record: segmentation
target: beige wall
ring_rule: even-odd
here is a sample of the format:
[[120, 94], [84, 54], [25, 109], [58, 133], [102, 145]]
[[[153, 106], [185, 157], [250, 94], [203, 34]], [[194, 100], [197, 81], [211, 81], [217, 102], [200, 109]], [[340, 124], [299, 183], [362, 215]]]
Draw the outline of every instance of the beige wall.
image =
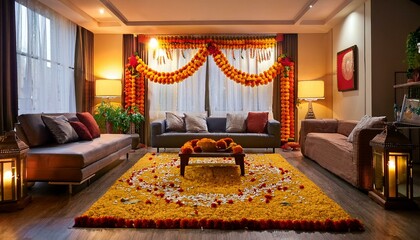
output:
[[[328, 33], [325, 34], [298, 34], [298, 81], [303, 80], [313, 80], [320, 79], [325, 81], [325, 99], [313, 102], [313, 108], [316, 118], [320, 119], [323, 118], [332, 118], [332, 106], [333, 102], [332, 91], [332, 60], [331, 56], [332, 34]], [[301, 101], [297, 108], [298, 116], [298, 131], [300, 128], [300, 121], [305, 118], [308, 108], [308, 103], [305, 101]]]
[[[366, 64], [365, 60], [366, 52], [365, 33], [365, 6], [362, 5], [346, 17], [341, 23], [336, 25], [332, 30], [333, 34], [332, 54], [333, 64], [333, 117], [339, 119], [348, 119], [359, 120], [364, 114], [369, 114], [367, 106], [367, 101], [370, 97], [370, 94], [367, 90], [370, 79], [366, 75]], [[337, 86], [337, 52], [353, 46], [357, 44], [358, 51], [357, 66], [358, 64], [357, 83], [357, 90], [343, 92], [339, 92]]]
[[[123, 40], [122, 35], [118, 34], [95, 34], [94, 39], [94, 71], [95, 79], [122, 79], [124, 69], [122, 60], [123, 56], [122, 47]], [[111, 99], [114, 102], [121, 102], [120, 97]], [[95, 98], [95, 103], [99, 103], [104, 99]]]

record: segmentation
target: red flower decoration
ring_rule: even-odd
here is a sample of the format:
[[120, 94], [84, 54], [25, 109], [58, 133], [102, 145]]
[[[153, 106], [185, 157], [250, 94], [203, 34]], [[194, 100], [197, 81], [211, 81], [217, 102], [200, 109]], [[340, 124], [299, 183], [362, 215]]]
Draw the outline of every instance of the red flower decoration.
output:
[[129, 60], [129, 62], [132, 67], [136, 67], [137, 65], [137, 60], [135, 56], [133, 55], [132, 55]]

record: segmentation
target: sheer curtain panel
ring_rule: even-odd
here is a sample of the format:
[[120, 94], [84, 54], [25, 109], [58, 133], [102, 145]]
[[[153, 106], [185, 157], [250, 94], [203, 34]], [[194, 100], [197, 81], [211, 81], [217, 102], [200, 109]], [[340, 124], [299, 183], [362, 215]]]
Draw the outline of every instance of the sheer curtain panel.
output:
[[63, 17], [36, 1], [30, 1], [18, 0], [15, 7], [16, 15], [17, 58], [18, 74], [18, 96], [19, 114], [26, 113], [51, 112], [72, 112], [76, 111], [74, 72], [76, 25], [67, 19]]
[[[160, 118], [165, 118], [165, 111], [176, 111], [181, 113], [188, 112], [205, 112], [205, 95], [206, 73], [206, 65], [201, 66], [195, 74], [179, 83], [164, 85], [150, 81], [148, 84], [148, 101], [150, 104], [149, 115], [150, 113], [150, 121]], [[172, 60], [161, 61], [162, 57], [167, 54], [162, 50], [157, 50], [157, 52], [153, 53], [154, 50], [149, 50], [148, 56], [148, 62], [149, 66], [157, 71], [166, 72], [171, 72], [176, 70], [187, 64], [198, 51], [198, 49], [187, 49], [183, 50], [177, 49], [172, 52]]]
[[[272, 118], [272, 107], [273, 83], [256, 87], [243, 86], [228, 78], [224, 74], [211, 58], [209, 61], [209, 90], [210, 112], [210, 116], [226, 116], [226, 113], [257, 111], [269, 111]], [[239, 49], [224, 49], [222, 50], [231, 65], [242, 72], [253, 74], [258, 74], [268, 69], [274, 64], [275, 58], [275, 52], [273, 47], [265, 50], [256, 51], [252, 49], [243, 50]], [[264, 60], [260, 57], [264, 54]]]

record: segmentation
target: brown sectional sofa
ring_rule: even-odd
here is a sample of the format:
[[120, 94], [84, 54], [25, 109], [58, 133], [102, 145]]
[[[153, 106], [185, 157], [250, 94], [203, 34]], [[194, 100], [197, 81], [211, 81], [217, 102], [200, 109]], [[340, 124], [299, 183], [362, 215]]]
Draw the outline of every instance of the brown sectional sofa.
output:
[[[41, 117], [42, 114], [23, 114], [18, 117], [18, 122], [16, 125], [16, 130], [18, 137], [26, 143], [30, 148], [27, 157], [27, 180], [31, 182], [40, 181], [59, 184], [69, 184], [71, 192], [71, 186], [82, 183], [92, 177], [99, 170], [116, 160], [129, 153], [132, 141], [130, 135], [124, 134], [103, 134], [91, 141], [78, 141], [61, 144], [55, 143], [52, 135], [44, 123]], [[63, 115], [70, 121], [78, 120], [75, 113], [55, 113], [53, 114], [43, 114], [52, 116]]]
[[369, 190], [372, 186], [372, 150], [369, 144], [370, 140], [383, 130], [383, 123], [378, 123], [371, 128], [366, 128], [355, 131], [353, 142], [349, 142], [347, 138], [359, 121], [348, 120], [326, 119], [306, 119], [301, 122], [300, 139], [301, 151], [303, 155], [313, 160], [323, 167], [361, 190]]

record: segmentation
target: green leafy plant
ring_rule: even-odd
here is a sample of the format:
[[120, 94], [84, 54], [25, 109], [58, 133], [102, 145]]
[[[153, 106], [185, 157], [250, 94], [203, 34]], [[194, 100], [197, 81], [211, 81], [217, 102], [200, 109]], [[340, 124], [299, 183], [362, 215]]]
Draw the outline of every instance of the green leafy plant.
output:
[[[138, 130], [139, 126], [144, 120], [144, 116], [139, 112], [138, 108], [134, 107], [135, 108], [129, 108], [125, 109], [120, 106], [112, 105], [111, 103], [107, 103], [103, 101], [97, 108], [94, 115], [95, 119], [102, 128], [107, 128], [107, 132], [115, 132], [128, 133], [133, 126], [134, 130]], [[112, 130], [106, 127], [107, 123], [112, 126]]]
[[408, 34], [406, 44], [406, 60], [408, 69], [407, 70], [407, 78], [411, 78], [413, 73], [416, 69], [420, 68], [420, 54], [418, 51], [417, 43], [419, 43], [420, 41], [420, 26], [417, 30]]

